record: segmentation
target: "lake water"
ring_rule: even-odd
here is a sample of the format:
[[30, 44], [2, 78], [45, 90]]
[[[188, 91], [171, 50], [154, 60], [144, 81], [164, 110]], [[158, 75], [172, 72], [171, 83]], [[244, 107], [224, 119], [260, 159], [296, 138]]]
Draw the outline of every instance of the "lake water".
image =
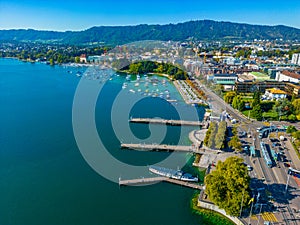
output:
[[[189, 203], [194, 191], [184, 187], [163, 183], [140, 187], [119, 187], [117, 183], [108, 180], [92, 169], [84, 159], [77, 146], [72, 127], [72, 108], [74, 97], [80, 79], [86, 79], [101, 86], [105, 82], [96, 104], [95, 119], [99, 136], [108, 152], [115, 158], [124, 163], [136, 166], [146, 166], [160, 161], [169, 157], [171, 153], [145, 152], [134, 152], [120, 149], [120, 141], [129, 142], [133, 141], [132, 134], [139, 139], [155, 142], [156, 137], [148, 139], [152, 132], [162, 130], [159, 126], [140, 124], [130, 124], [131, 134], [122, 133], [123, 124], [128, 124], [129, 116], [146, 117], [158, 117], [175, 119], [182, 115], [187, 119], [193, 119], [195, 108], [184, 104], [173, 85], [162, 78], [155, 78], [155, 82], [145, 86], [146, 78], [142, 76], [138, 82], [133, 75], [128, 82], [125, 77], [114, 74], [111, 79], [106, 82], [102, 79], [104, 73], [111, 73], [111, 71], [97, 71], [91, 70], [89, 76], [84, 76], [85, 69], [81, 68], [57, 66], [53, 67], [42, 64], [30, 64], [11, 59], [0, 59], [0, 204], [0, 224], [102, 224], [174, 224], [202, 224], [199, 216], [192, 214]], [[114, 111], [114, 119], [120, 118], [119, 136], [115, 134], [111, 119], [112, 115], [112, 106], [117, 96], [122, 90], [128, 97], [128, 101], [136, 95], [140, 95], [144, 98], [132, 107], [130, 114], [124, 117], [122, 109], [124, 101]], [[187, 135], [193, 128], [168, 127], [162, 142], [169, 144], [189, 144]], [[176, 104], [180, 112], [164, 99], [150, 97], [161, 95], [165, 98], [167, 94], [173, 99], [179, 100]], [[115, 171], [111, 176], [131, 178], [125, 171]], [[190, 155], [176, 153], [178, 160], [189, 161]], [[197, 111], [200, 119], [205, 111], [199, 107]], [[148, 171], [140, 170], [144, 177], [151, 176]], [[129, 83], [126, 88], [122, 89], [123, 82]], [[75, 75], [79, 71], [83, 73]], [[107, 166], [107, 170], [113, 169]], [[96, 78], [93, 73], [98, 74]]]

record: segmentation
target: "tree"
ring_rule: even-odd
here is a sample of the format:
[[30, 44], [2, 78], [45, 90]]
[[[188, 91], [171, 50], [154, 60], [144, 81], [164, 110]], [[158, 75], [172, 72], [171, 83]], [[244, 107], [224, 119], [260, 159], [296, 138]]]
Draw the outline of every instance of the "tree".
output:
[[293, 132], [292, 136], [296, 139], [300, 140], [300, 131], [295, 131], [297, 132]]
[[224, 96], [224, 101], [229, 104], [232, 104], [233, 99], [236, 95], [236, 92], [230, 91], [231, 92], [227, 92]]
[[300, 114], [300, 98], [296, 99], [292, 102], [292, 104], [294, 109], [294, 113], [297, 115]]
[[253, 108], [255, 107], [253, 106], [260, 105], [260, 99], [261, 93], [259, 91], [255, 91], [253, 95], [252, 109]]
[[246, 165], [243, 163], [243, 159], [236, 157], [229, 157], [223, 162], [219, 161], [215, 170], [205, 177], [205, 184], [206, 186], [205, 191], [208, 195], [210, 200], [222, 209], [224, 209], [228, 215], [235, 216], [239, 216], [242, 207], [247, 207], [250, 199], [250, 178], [247, 169]]
[[228, 146], [234, 149], [234, 150], [239, 152], [242, 151], [242, 145], [238, 137], [236, 136], [238, 135], [234, 135], [228, 143]]
[[262, 111], [260, 107], [260, 105], [255, 105], [251, 111], [251, 113], [252, 117], [259, 121], [263, 120], [262, 119]]
[[237, 107], [239, 111], [243, 111], [245, 107], [245, 103], [241, 98], [238, 103]]
[[239, 100], [239, 96], [235, 96], [232, 101], [232, 107], [235, 109], [239, 108], [238, 107]]
[[286, 99], [284, 99], [276, 101], [275, 105], [273, 107], [274, 111], [275, 111], [281, 116], [286, 116], [290, 115], [293, 111], [294, 110], [293, 105], [291, 102]]
[[50, 58], [49, 63], [50, 65], [54, 65], [54, 61], [53, 58]]
[[297, 119], [297, 117], [293, 114], [292, 114], [288, 116], [288, 120], [291, 121], [296, 121]]
[[80, 58], [81, 57], [77, 56], [75, 58], [75, 63], [80, 63]]
[[219, 84], [216, 84], [218, 85], [215, 85], [214, 90], [217, 95], [221, 95], [224, 90], [224, 89], [223, 85]]
[[285, 131], [288, 133], [292, 133], [297, 131], [298, 130], [294, 127], [296, 126], [288, 126], [287, 130]]

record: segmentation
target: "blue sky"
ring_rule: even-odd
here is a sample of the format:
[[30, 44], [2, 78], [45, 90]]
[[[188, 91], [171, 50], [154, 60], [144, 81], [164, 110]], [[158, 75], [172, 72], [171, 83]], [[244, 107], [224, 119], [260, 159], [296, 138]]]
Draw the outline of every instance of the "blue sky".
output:
[[82, 30], [87, 29], [93, 26], [108, 25], [124, 25], [149, 24], [163, 24], [183, 22], [193, 20], [210, 19], [220, 21], [226, 21], [255, 24], [276, 25], [281, 24], [300, 28], [300, 0], [270, 1], [262, 0], [258, 1], [254, 0], [250, 1], [236, 0], [231, 1], [207, 0], [183, 0], [185, 1], [155, 0], [146, 1], [126, 0], [122, 1], [118, 0], [110, 1], [72, 0], [24, 0], [20, 1], [16, 0], [0, 0], [0, 29], [27, 28], [46, 30], [56, 30], [60, 31], [69, 30]]

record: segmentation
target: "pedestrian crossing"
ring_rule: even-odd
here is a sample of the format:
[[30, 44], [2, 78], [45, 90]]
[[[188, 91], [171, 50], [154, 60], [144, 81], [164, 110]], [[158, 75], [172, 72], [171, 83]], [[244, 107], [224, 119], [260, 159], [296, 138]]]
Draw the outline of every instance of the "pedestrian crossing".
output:
[[278, 222], [278, 220], [274, 214], [270, 212], [266, 212], [262, 214], [262, 216], [263, 220], [271, 222]]

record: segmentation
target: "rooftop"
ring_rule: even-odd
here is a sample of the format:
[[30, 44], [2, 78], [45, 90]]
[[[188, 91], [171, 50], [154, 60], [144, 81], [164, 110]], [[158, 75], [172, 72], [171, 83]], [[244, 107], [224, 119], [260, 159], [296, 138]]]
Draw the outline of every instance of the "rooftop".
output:
[[276, 88], [271, 88], [266, 90], [269, 91], [267, 92], [274, 94], [288, 94], [286, 92]]
[[281, 73], [286, 76], [288, 76], [292, 78], [300, 80], [300, 74], [295, 73], [291, 72], [284, 70], [286, 71], [282, 71]]

